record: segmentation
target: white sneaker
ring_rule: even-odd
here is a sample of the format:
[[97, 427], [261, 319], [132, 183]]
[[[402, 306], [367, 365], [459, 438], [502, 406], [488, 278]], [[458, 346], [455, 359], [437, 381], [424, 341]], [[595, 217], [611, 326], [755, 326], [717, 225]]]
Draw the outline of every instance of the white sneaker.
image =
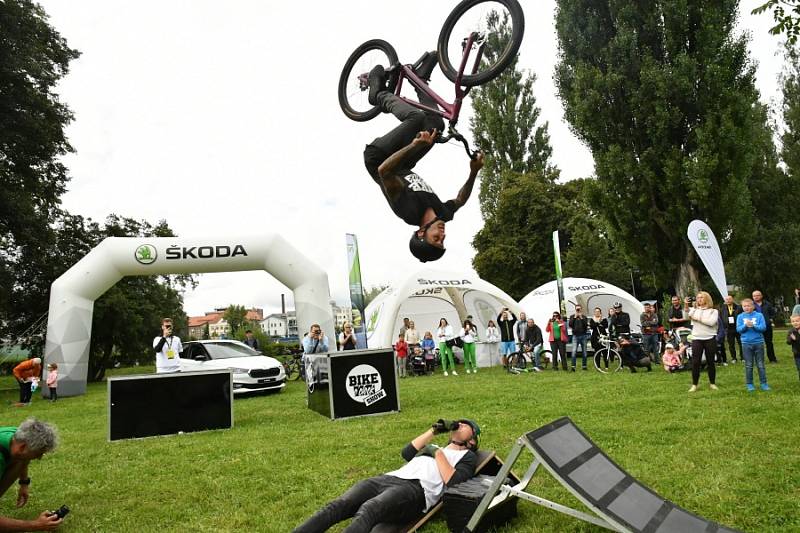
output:
[[534, 366], [533, 369], [536, 372], [541, 372], [541, 369], [538, 367]]
[[446, 370], [445, 372], [444, 370], [443, 374], [446, 378], [448, 376], [448, 372]]
[[711, 390], [718, 390], [718, 387], [714, 384], [710, 384], [709, 386]]
[[688, 391], [688, 392], [693, 393], [691, 392], [696, 392], [698, 389], [699, 388], [695, 385], [692, 385]]
[[458, 376], [457, 372], [454, 369], [452, 372], [453, 377], [454, 376]]

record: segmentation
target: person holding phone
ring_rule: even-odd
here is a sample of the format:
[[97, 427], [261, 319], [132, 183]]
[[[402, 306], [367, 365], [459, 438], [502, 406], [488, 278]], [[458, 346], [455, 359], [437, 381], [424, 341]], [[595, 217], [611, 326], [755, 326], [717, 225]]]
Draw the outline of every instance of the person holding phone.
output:
[[171, 318], [163, 318], [161, 322], [161, 336], [154, 337], [153, 346], [156, 353], [156, 373], [171, 373], [180, 372], [180, 354], [182, 351], [182, 346], [180, 338], [173, 334], [173, 323]]

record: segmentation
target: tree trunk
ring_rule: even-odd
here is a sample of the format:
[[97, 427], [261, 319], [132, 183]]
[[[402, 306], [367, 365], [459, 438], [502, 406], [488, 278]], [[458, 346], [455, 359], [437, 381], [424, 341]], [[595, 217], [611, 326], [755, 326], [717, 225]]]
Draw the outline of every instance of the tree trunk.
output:
[[700, 290], [699, 273], [695, 265], [696, 255], [691, 245], [687, 245], [686, 252], [683, 262], [680, 266], [675, 283], [675, 288], [678, 294], [682, 299], [686, 297], [695, 295], [698, 290]]

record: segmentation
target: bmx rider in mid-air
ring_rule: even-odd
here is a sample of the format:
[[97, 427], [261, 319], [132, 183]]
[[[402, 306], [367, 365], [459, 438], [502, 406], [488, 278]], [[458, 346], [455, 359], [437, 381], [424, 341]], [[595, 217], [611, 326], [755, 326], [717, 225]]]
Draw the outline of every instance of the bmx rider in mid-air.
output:
[[[405, 222], [418, 228], [413, 232], [409, 245], [411, 253], [422, 262], [438, 260], [444, 253], [445, 223], [453, 219], [455, 212], [466, 203], [471, 194], [476, 177], [483, 164], [483, 154], [479, 153], [470, 162], [470, 175], [455, 198], [443, 203], [429, 185], [411, 169], [428, 153], [445, 124], [440, 116], [414, 107], [402, 100], [387, 87], [387, 77], [383, 66], [377, 65], [369, 74], [369, 104], [378, 105], [382, 112], [394, 114], [402, 123], [383, 136], [375, 139], [364, 150], [365, 166], [375, 182], [379, 185], [393, 212]], [[437, 52], [429, 52], [420, 61], [415, 71], [420, 78], [428, 80], [438, 60]], [[428, 107], [437, 108], [436, 102], [426, 94], [417, 90], [419, 102]]]

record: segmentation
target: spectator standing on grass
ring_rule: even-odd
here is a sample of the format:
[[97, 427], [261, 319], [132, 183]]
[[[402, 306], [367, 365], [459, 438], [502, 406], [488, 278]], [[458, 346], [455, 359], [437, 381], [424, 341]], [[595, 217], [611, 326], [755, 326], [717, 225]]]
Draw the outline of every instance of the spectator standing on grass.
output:
[[527, 318], [525, 312], [520, 312], [518, 320], [514, 326], [514, 331], [517, 343], [516, 346], [517, 351], [522, 352], [525, 335], [525, 331], [527, 327]]
[[[742, 311], [741, 305], [736, 304], [732, 296], [727, 295], [724, 302], [720, 307], [720, 316], [726, 328], [725, 332], [725, 336], [730, 354], [731, 363], [736, 363], [737, 359], [737, 354], [736, 345], [739, 344], [739, 355], [742, 351], [741, 344], [736, 328], [736, 318]], [[725, 347], [723, 342], [722, 349], [723, 354], [725, 353]], [[724, 354], [722, 359], [726, 358]]]
[[642, 333], [643, 349], [649, 356], [654, 363], [659, 364], [659, 334], [658, 329], [660, 325], [660, 321], [658, 315], [654, 310], [652, 304], [648, 302], [644, 304], [644, 311], [640, 316], [640, 322]]
[[763, 298], [763, 294], [758, 289], [752, 292], [752, 300], [754, 304], [754, 309], [762, 314], [766, 325], [766, 329], [763, 333], [766, 350], [766, 355], [770, 363], [778, 363], [774, 350], [772, 321], [776, 314], [776, 310], [774, 306]]
[[614, 307], [614, 316], [609, 320], [610, 328], [615, 336], [626, 335], [630, 334], [630, 316], [627, 312], [623, 311], [623, 307], [621, 302], [615, 302]]
[[477, 329], [473, 323], [468, 319], [463, 322], [460, 334], [463, 346], [465, 372], [469, 374], [470, 372], [477, 373], [476, 354]]
[[49, 398], [51, 402], [55, 402], [57, 399], [57, 393], [58, 367], [56, 363], [49, 363], [47, 366], [48, 373], [47, 375], [46, 384], [49, 390]]
[[799, 378], [800, 376], [800, 315], [794, 313], [791, 317], [792, 328], [787, 333], [787, 344], [791, 345], [794, 360], [798, 373]]
[[699, 382], [702, 358], [705, 354], [709, 383], [709, 387], [714, 391], [718, 388], [715, 383], [716, 371], [715, 360], [717, 349], [716, 337], [718, 330], [718, 312], [713, 306], [713, 301], [709, 293], [700, 290], [695, 299], [695, 307], [690, 307], [691, 300], [687, 297], [684, 304], [684, 308], [691, 321], [692, 327], [692, 385], [688, 392], [695, 392]]
[[400, 334], [394, 346], [396, 357], [396, 364], [399, 377], [404, 379], [406, 376], [406, 367], [408, 352], [408, 344], [405, 340], [404, 335]]
[[515, 351], [514, 336], [514, 325], [516, 322], [516, 316], [506, 306], [500, 313], [497, 318], [498, 327], [500, 331], [501, 341], [500, 351], [501, 353], [501, 360], [504, 367], [508, 367], [508, 356]]
[[12, 372], [19, 385], [20, 391], [20, 396], [19, 403], [25, 405], [30, 404], [32, 397], [32, 387], [34, 378], [38, 378], [41, 374], [41, 365], [42, 361], [40, 357], [36, 357], [22, 362], [15, 366]]
[[670, 329], [673, 330], [680, 328], [689, 327], [691, 323], [683, 307], [679, 296], [676, 295], [671, 297], [671, 306], [668, 313], [668, 321]]
[[354, 331], [351, 323], [346, 321], [343, 325], [342, 331], [339, 336], [339, 346], [341, 351], [346, 351], [355, 350], [357, 347], [357, 342], [356, 335]]
[[[28, 503], [31, 480], [29, 472], [29, 463], [35, 459], [41, 459], [43, 455], [54, 450], [57, 445], [57, 437], [55, 428], [34, 418], [29, 418], [16, 427], [0, 427], [0, 496], [4, 495], [14, 483], [18, 483], [16, 507], [23, 507]], [[50, 511], [44, 511], [34, 520], [22, 520], [0, 517], [0, 531], [46, 531], [55, 529], [64, 521]]]
[[493, 320], [489, 320], [486, 332], [486, 342], [488, 345], [489, 358], [492, 365], [498, 354], [498, 344], [500, 340], [500, 332]]
[[414, 351], [412, 350], [420, 345], [420, 338], [418, 330], [416, 329], [414, 321], [409, 320], [409, 328], [405, 331], [405, 340], [408, 344], [410, 353]]
[[571, 368], [574, 373], [576, 367], [576, 358], [578, 349], [582, 348], [582, 370], [587, 370], [587, 340], [589, 336], [589, 323], [587, 317], [583, 314], [581, 305], [576, 305], [574, 314], [569, 317], [569, 328], [572, 332], [573, 350], [572, 348]]
[[179, 355], [183, 350], [180, 338], [173, 334], [173, 323], [171, 318], [163, 318], [161, 322], [161, 335], [154, 338], [153, 342], [156, 358], [156, 373], [171, 373], [180, 372], [180, 360]]
[[403, 324], [400, 329], [399, 334], [401, 335], [405, 335], [405, 333], [409, 327], [410, 325], [410, 320], [408, 317], [404, 317], [406, 318], [403, 318]]
[[421, 347], [425, 352], [434, 353], [436, 346], [433, 336], [432, 332], [426, 331], [423, 338], [421, 342]]
[[771, 390], [767, 382], [766, 368], [764, 362], [765, 349], [764, 342], [764, 333], [767, 329], [765, 317], [760, 312], [756, 311], [754, 302], [750, 299], [744, 299], [741, 303], [743, 310], [737, 317], [737, 331], [740, 336], [742, 344], [742, 353], [745, 364], [745, 377], [747, 390], [751, 392], [755, 390], [753, 383], [753, 365], [755, 364], [758, 370], [761, 389], [765, 391]]
[[566, 344], [567, 340], [566, 325], [561, 316], [560, 312], [555, 311], [547, 325], [546, 330], [549, 334], [549, 342], [553, 356], [553, 370], [558, 371], [559, 356], [560, 356], [564, 371], [568, 370], [566, 351]]
[[599, 307], [594, 307], [593, 315], [589, 320], [589, 325], [591, 332], [590, 340], [594, 351], [601, 349], [600, 336], [604, 336], [608, 334], [608, 320], [602, 316], [602, 309]]
[[439, 326], [436, 331], [436, 336], [438, 341], [440, 354], [441, 363], [443, 370], [443, 375], [448, 377], [448, 365], [454, 377], [458, 375], [455, 369], [454, 357], [452, 349], [447, 342], [454, 338], [453, 328], [452, 328], [444, 317], [440, 319]]
[[248, 329], [245, 333], [245, 338], [243, 342], [251, 348], [257, 351], [260, 350], [258, 339], [254, 337], [252, 330]]

